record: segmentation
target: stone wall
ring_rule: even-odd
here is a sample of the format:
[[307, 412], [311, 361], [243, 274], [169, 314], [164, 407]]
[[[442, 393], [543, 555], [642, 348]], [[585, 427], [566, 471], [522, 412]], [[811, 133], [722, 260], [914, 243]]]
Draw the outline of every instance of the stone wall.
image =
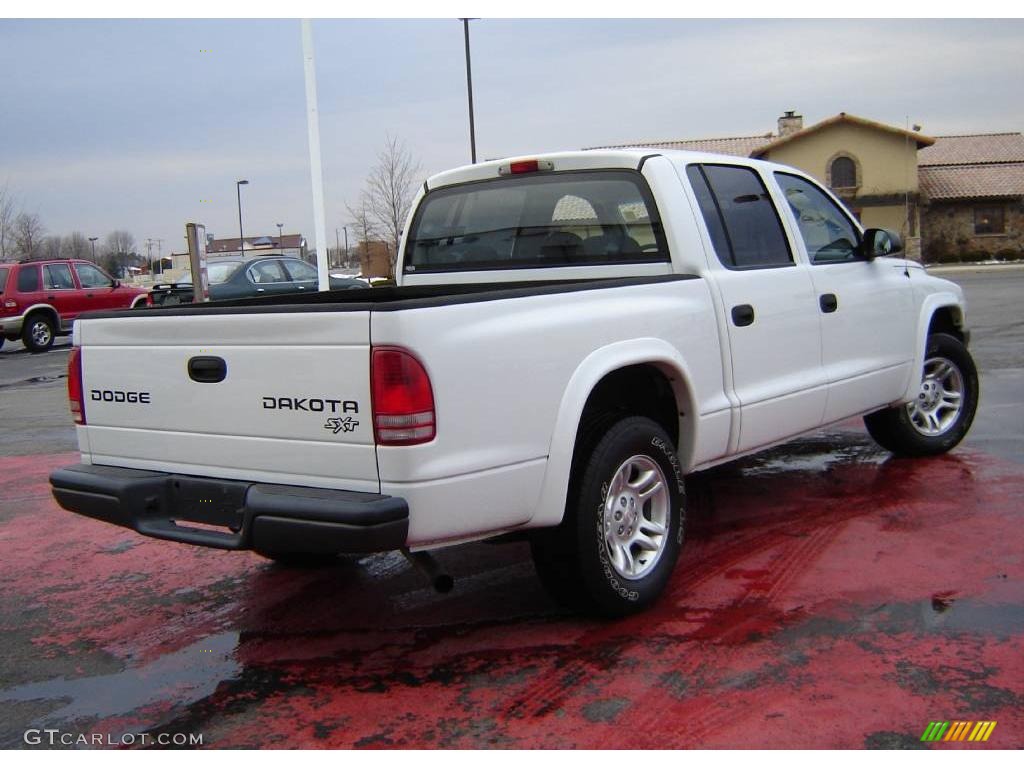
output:
[[[932, 203], [923, 209], [921, 218], [922, 250], [924, 263], [935, 263], [969, 261], [980, 261], [992, 259], [1009, 260], [1024, 258], [1024, 199], [1003, 201], [964, 201]], [[1004, 205], [1004, 234], [992, 234], [978, 235], [974, 233], [974, 210], [977, 205]]]

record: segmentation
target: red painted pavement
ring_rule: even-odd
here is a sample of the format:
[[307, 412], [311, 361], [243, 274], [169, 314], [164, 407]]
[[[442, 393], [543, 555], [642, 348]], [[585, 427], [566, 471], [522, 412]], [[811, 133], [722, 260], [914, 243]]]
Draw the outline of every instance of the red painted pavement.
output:
[[[50, 469], [78, 460], [76, 455], [0, 458], [0, 746], [18, 747], [28, 727], [106, 734], [147, 731], [202, 733], [207, 747], [924, 747], [938, 750], [1024, 747], [1024, 475], [1020, 467], [967, 449], [933, 460], [889, 460], [857, 430], [838, 430], [803, 440], [692, 480], [688, 538], [670, 590], [652, 611], [621, 622], [600, 623], [565, 614], [544, 596], [523, 544], [459, 547], [439, 555], [457, 578], [454, 593], [436, 596], [396, 554], [346, 560], [325, 571], [286, 571], [247, 553], [227, 553], [156, 541], [64, 512], [51, 500], [47, 479]], [[923, 744], [918, 740], [931, 720], [996, 720], [988, 743]]]

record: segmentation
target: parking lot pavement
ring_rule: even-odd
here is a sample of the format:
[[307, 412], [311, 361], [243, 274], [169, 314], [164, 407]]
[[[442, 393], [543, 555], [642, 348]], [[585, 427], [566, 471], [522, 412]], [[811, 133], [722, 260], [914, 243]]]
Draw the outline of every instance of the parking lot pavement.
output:
[[[62, 381], [25, 382], [0, 391], [0, 558], [0, 746], [22, 747], [25, 728], [55, 728], [77, 734], [201, 733], [205, 746], [526, 747], [924, 747], [940, 750], [1024, 747], [1024, 459], [1022, 330], [1010, 309], [1024, 282], [1023, 273], [958, 275], [970, 302], [975, 354], [983, 366], [983, 406], [968, 442], [946, 457], [896, 461], [872, 444], [856, 421], [814, 434], [781, 447], [689, 479], [689, 534], [667, 595], [648, 613], [614, 623], [589, 622], [550, 603], [534, 573], [524, 544], [463, 546], [438, 555], [457, 580], [451, 595], [435, 595], [397, 554], [341, 559], [335, 568], [301, 571], [281, 569], [249, 553], [226, 553], [155, 541], [58, 510], [48, 493], [47, 472], [77, 459], [65, 425], [65, 447], [14, 456], [12, 447], [33, 440], [6, 430], [9, 410], [43, 408], [66, 420]], [[923, 731], [933, 720], [998, 722], [988, 742], [922, 743]], [[8, 382], [12, 353], [0, 351], [0, 381]]]

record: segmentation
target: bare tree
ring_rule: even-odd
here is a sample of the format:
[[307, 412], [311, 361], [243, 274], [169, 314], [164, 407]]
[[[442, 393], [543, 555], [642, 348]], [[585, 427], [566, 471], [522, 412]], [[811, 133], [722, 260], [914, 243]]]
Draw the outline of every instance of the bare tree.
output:
[[366, 183], [365, 200], [372, 218], [379, 224], [391, 247], [391, 265], [393, 274], [402, 229], [410, 210], [414, 188], [419, 179], [420, 165], [415, 161], [402, 140], [388, 135], [384, 149], [378, 154], [376, 163], [372, 169]]
[[0, 262], [6, 261], [14, 255], [14, 229], [16, 217], [16, 203], [7, 183], [0, 189]]
[[41, 258], [50, 259], [60, 259], [63, 255], [63, 239], [58, 235], [43, 237], [40, 241], [39, 251]]
[[350, 219], [349, 224], [353, 229], [357, 242], [357, 250], [360, 264], [369, 256], [369, 243], [378, 237], [378, 227], [371, 212], [367, 195], [363, 194], [355, 206], [345, 204]]
[[133, 263], [137, 259], [135, 238], [130, 232], [123, 230], [116, 230], [108, 234], [105, 243], [102, 265], [115, 276], [120, 277], [124, 276], [124, 268]]
[[41, 250], [40, 246], [45, 231], [38, 214], [21, 213], [14, 219], [14, 238], [17, 249], [22, 258], [29, 259], [38, 258]]
[[63, 239], [63, 250], [65, 258], [80, 259], [91, 259], [91, 248], [88, 240], [80, 231], [75, 231]]

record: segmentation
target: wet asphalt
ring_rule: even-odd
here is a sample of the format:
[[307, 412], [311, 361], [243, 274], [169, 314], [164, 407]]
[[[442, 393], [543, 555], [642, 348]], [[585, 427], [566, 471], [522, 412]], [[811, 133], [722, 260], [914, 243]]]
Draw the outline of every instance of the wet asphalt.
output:
[[[968, 440], [947, 457], [897, 461], [873, 444], [857, 421], [823, 430], [771, 451], [690, 478], [688, 533], [679, 566], [664, 598], [646, 614], [614, 623], [590, 621], [559, 609], [542, 591], [523, 544], [462, 546], [439, 554], [457, 580], [454, 592], [438, 596], [396, 554], [344, 559], [326, 570], [287, 570], [247, 553], [224, 553], [151, 540], [61, 511], [49, 497], [48, 471], [77, 459], [64, 391], [67, 339], [46, 355], [31, 355], [9, 341], [0, 354], [0, 747], [27, 748], [26, 729], [57, 729], [69, 747], [145, 746], [168, 734], [200, 735], [207, 747], [876, 747], [960, 749], [1024, 747], [1024, 321], [1024, 268], [948, 272], [966, 290], [973, 351], [982, 374], [982, 404]], [[921, 743], [922, 732], [932, 720], [998, 722], [987, 742]]]

